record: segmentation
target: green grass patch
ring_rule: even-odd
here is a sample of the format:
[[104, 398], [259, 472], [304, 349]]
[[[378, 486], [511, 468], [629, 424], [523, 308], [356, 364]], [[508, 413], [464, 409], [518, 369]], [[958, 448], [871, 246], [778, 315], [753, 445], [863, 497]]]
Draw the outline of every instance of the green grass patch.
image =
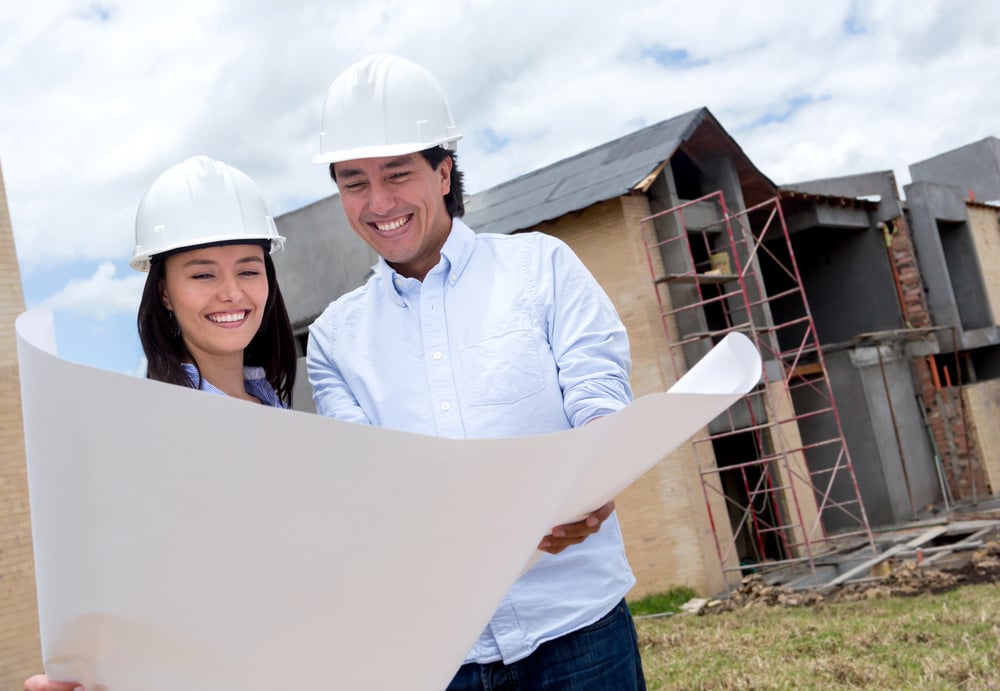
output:
[[810, 608], [754, 607], [718, 614], [642, 619], [636, 622], [645, 673], [650, 690], [660, 689], [997, 689], [1000, 664], [1000, 584], [966, 586], [945, 593], [850, 602], [825, 602]]
[[675, 613], [680, 611], [680, 607], [689, 600], [697, 596], [694, 590], [685, 586], [679, 586], [664, 592], [650, 594], [636, 600], [627, 602], [633, 616], [637, 616], [667, 613]]

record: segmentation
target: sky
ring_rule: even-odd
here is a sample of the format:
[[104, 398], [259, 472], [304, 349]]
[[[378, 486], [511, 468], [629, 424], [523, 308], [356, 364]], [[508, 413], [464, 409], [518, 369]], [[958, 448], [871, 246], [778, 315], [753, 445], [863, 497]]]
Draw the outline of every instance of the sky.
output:
[[0, 157], [26, 303], [53, 310], [59, 354], [68, 360], [120, 372], [142, 374], [142, 353], [135, 332], [135, 312], [145, 276], [130, 269], [136, 207], [147, 187], [168, 167], [194, 154], [205, 154], [241, 169], [258, 183], [274, 215], [292, 211], [336, 192], [322, 167], [310, 162], [318, 148], [321, 108], [329, 84], [342, 69], [369, 53], [393, 52], [427, 67], [442, 84], [463, 139], [457, 151], [471, 194], [692, 109], [707, 107], [762, 172], [778, 184], [873, 171], [894, 170], [902, 195], [910, 164], [1000, 132], [1000, 4], [992, 0], [924, 0], [717, 2], [570, 0], [321, 0], [174, 0], [167, 2], [41, 0], [29, 3], [5, 3], [0, 11]]

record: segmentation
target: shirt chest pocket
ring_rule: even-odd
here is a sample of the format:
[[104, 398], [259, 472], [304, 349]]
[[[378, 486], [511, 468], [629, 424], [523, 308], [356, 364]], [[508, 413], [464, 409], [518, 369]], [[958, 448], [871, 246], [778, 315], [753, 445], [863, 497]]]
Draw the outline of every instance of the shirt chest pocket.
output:
[[549, 351], [544, 333], [527, 319], [488, 323], [466, 335], [465, 343], [460, 347], [461, 372], [469, 405], [476, 406], [508, 404], [518, 401], [542, 390], [546, 382], [544, 360]]

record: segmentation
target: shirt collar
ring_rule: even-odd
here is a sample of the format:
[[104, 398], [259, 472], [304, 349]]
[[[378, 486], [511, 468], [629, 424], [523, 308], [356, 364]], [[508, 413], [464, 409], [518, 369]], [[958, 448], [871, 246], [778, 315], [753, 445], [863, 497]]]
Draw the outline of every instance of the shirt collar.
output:
[[448, 280], [450, 284], [454, 285], [463, 273], [471, 257], [475, 244], [475, 234], [461, 219], [455, 218], [452, 222], [452, 229], [442, 249], [442, 254], [448, 261], [450, 265]]
[[[259, 399], [264, 404], [276, 407], [285, 407], [266, 378], [266, 373], [263, 367], [257, 366], [244, 366], [243, 370], [244, 378], [247, 387], [247, 391]], [[184, 362], [181, 366], [193, 384], [200, 384], [200, 390], [221, 395], [226, 395], [205, 378], [201, 377], [198, 369], [193, 364]]]
[[[452, 286], [459, 280], [470, 260], [475, 244], [475, 234], [461, 219], [453, 218], [451, 230], [441, 251], [442, 260], [428, 273], [447, 272], [446, 279]], [[408, 279], [402, 276], [380, 256], [374, 270], [383, 284], [388, 298], [401, 307], [406, 307], [404, 295], [406, 291], [400, 289]]]

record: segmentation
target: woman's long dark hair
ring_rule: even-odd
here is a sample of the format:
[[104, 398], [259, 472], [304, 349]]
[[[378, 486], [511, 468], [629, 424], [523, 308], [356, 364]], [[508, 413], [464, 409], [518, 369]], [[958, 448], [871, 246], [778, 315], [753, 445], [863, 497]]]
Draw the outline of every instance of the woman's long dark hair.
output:
[[[165, 263], [161, 257], [155, 257], [148, 273], [138, 310], [137, 323], [140, 340], [147, 360], [147, 378], [193, 388], [200, 388], [200, 368], [179, 334], [177, 323], [170, 315], [162, 300], [162, 286], [165, 279]], [[277, 281], [273, 262], [266, 247], [264, 253], [265, 272], [268, 283], [268, 294], [260, 327], [244, 351], [244, 365], [263, 367], [266, 377], [282, 402], [291, 407], [297, 360], [294, 337], [288, 314]], [[199, 382], [193, 382], [182, 366], [184, 361], [191, 362], [199, 372]]]

